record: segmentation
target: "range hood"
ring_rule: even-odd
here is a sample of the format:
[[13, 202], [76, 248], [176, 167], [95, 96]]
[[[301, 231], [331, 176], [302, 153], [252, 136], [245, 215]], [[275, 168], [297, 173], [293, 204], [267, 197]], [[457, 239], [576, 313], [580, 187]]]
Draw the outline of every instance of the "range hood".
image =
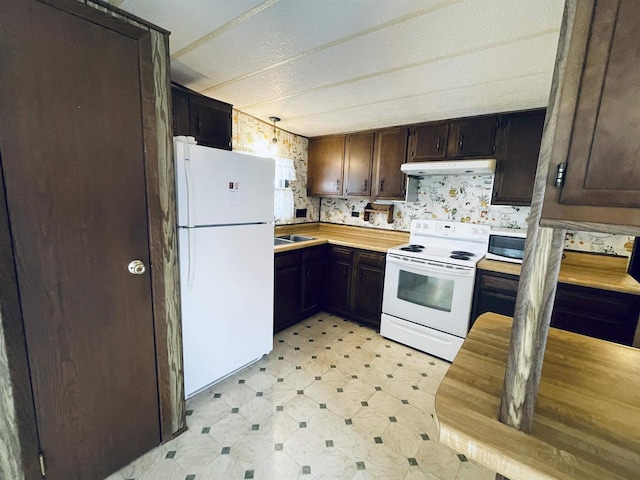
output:
[[401, 165], [401, 171], [409, 176], [417, 176], [419, 177], [431, 175], [463, 175], [467, 174], [484, 175], [495, 173], [496, 159], [482, 159], [480, 160], [439, 161], [407, 163]]

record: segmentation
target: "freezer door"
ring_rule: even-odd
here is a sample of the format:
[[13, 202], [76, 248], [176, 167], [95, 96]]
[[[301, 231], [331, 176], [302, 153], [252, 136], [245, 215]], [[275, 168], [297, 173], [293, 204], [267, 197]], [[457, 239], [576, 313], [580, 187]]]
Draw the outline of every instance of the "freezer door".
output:
[[178, 216], [178, 226], [197, 226], [268, 222], [274, 221], [273, 208], [275, 163], [272, 158], [263, 158], [186, 143], [174, 140], [176, 164]]
[[262, 224], [203, 228], [179, 229], [185, 391], [188, 397], [272, 350], [273, 344], [273, 280], [274, 276], [273, 225]]

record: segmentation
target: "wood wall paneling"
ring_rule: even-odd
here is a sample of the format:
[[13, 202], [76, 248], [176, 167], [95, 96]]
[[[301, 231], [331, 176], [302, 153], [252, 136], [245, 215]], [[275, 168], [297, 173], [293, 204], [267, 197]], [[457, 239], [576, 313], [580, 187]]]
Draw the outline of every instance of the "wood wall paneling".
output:
[[[17, 282], [4, 185], [4, 179], [0, 168], [0, 430], [2, 438], [0, 445], [0, 479], [30, 480], [38, 478], [39, 472], [38, 456], [39, 448], [28, 361]], [[0, 151], [0, 167], [2, 160]]]

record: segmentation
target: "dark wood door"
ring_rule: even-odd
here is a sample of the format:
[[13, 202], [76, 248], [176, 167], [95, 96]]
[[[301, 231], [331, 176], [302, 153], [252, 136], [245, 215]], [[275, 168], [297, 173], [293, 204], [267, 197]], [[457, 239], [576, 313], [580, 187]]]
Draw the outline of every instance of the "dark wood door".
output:
[[605, 206], [640, 207], [640, 162], [638, 158], [640, 150], [640, 89], [637, 66], [640, 62], [640, 43], [637, 38], [640, 27], [640, 10], [636, 0], [614, 0], [593, 3], [590, 33], [584, 63], [567, 161], [567, 175], [560, 199], [561, 203]]
[[[149, 268], [149, 245], [146, 208], [138, 40], [101, 26], [94, 11], [93, 21], [32, 0], [4, 0], [1, 5], [0, 50], [3, 54], [0, 69], [0, 153], [4, 177], [41, 449], [46, 455], [48, 479], [99, 480], [160, 443], [158, 396]], [[143, 275], [131, 275], [126, 268], [132, 259], [141, 259], [148, 268]]]
[[408, 157], [408, 161], [413, 162], [419, 162], [431, 160], [438, 160], [445, 159], [447, 155], [447, 144], [449, 136], [449, 122], [445, 123], [434, 123], [416, 127], [411, 131], [410, 148]]
[[274, 331], [278, 331], [292, 324], [300, 314], [302, 310], [301, 297], [302, 293], [301, 286], [301, 275], [300, 254], [297, 250], [293, 252], [287, 252], [276, 255], [275, 260], [274, 299]]
[[488, 312], [493, 312], [513, 317], [515, 310], [516, 299], [519, 280], [518, 276], [478, 270], [476, 276], [470, 326], [474, 323], [477, 317], [482, 314]]
[[501, 116], [496, 137], [496, 150], [497, 168], [494, 183], [492, 203], [500, 205], [530, 205], [531, 201], [546, 111], [544, 109], [534, 111], [510, 114]]
[[303, 313], [309, 312], [318, 309], [323, 304], [325, 299], [327, 265], [325, 260], [304, 263], [302, 268], [303, 282], [303, 291], [302, 295], [303, 301], [302, 309]]
[[379, 330], [382, 308], [384, 277], [384, 267], [385, 259], [384, 254], [358, 252], [356, 261], [354, 284], [353, 313], [362, 321], [366, 322]]
[[204, 97], [195, 95], [189, 95], [190, 134], [196, 138], [199, 144], [216, 148], [228, 150], [232, 150], [231, 139], [232, 107], [228, 104]]
[[347, 136], [345, 159], [345, 180], [346, 186], [345, 193], [347, 197], [356, 196], [370, 196], [371, 192], [371, 178], [373, 154], [373, 148], [374, 132], [367, 132], [365, 133], [352, 134]]
[[477, 117], [460, 120], [457, 120], [451, 123], [448, 146], [448, 157], [454, 158], [480, 157], [493, 155], [495, 148], [495, 135], [497, 116], [488, 116], [486, 117]]
[[345, 135], [335, 135], [331, 136], [311, 138], [309, 142], [308, 163], [308, 174], [307, 191], [308, 195], [323, 196], [341, 196], [343, 192], [343, 172], [345, 149]]
[[405, 195], [406, 177], [400, 169], [401, 165], [406, 162], [406, 153], [408, 134], [408, 128], [389, 128], [391, 129], [380, 130], [375, 132], [374, 156], [373, 195], [378, 199], [404, 199]]
[[353, 253], [351, 249], [342, 247], [330, 247], [328, 256], [327, 277], [327, 308], [332, 312], [348, 314], [350, 305], [352, 261]]
[[302, 310], [303, 316], [309, 315], [319, 310], [324, 304], [326, 296], [326, 279], [327, 267], [326, 256], [327, 248], [324, 244], [320, 246], [312, 247], [302, 250]]

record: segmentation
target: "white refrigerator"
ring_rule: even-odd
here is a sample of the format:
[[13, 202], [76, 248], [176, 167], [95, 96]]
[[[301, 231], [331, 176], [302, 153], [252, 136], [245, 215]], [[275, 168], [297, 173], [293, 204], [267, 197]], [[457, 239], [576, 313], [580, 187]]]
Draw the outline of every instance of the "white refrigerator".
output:
[[273, 349], [273, 297], [274, 255], [273, 250], [274, 224], [274, 160], [200, 146], [176, 137], [174, 144], [176, 164], [179, 254], [181, 289], [185, 393], [187, 398], [260, 358]]

